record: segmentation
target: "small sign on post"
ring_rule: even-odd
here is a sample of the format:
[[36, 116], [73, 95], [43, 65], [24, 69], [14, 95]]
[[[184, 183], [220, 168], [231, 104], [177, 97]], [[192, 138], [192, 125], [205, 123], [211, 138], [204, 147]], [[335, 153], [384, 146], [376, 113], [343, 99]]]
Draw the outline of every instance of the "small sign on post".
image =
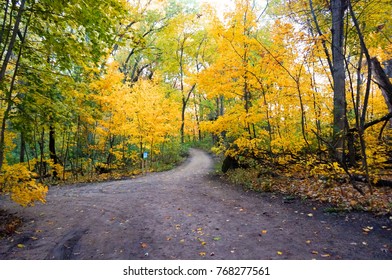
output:
[[143, 174], [147, 173], [147, 166], [148, 152], [143, 152], [142, 157], [142, 174], [145, 175]]

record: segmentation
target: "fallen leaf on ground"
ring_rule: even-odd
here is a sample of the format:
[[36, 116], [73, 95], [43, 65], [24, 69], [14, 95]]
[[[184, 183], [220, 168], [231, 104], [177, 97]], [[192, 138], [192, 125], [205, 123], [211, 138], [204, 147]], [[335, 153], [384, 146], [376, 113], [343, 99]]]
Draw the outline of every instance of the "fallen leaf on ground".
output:
[[279, 251], [277, 251], [278, 256], [279, 255], [283, 255], [283, 252]]
[[141, 244], [141, 248], [147, 248], [148, 246], [148, 244], [143, 242]]
[[321, 254], [321, 257], [327, 258], [325, 257], [330, 257], [330, 254]]
[[310, 213], [306, 215], [309, 217], [313, 217], [313, 215], [314, 214]]
[[310, 244], [311, 242], [312, 241], [308, 240], [307, 239], [306, 244]]
[[26, 246], [23, 244], [18, 244], [17, 247], [20, 248], [24, 248]]
[[262, 234], [266, 234], [267, 232], [267, 230], [262, 230], [261, 232]]
[[213, 239], [214, 241], [218, 241], [221, 240], [221, 237], [214, 237]]
[[362, 229], [364, 233], [365, 234], [369, 233], [372, 229], [373, 231], [373, 227], [369, 226], [363, 228]]
[[200, 252], [199, 255], [203, 257], [206, 256], [206, 252]]
[[318, 251], [312, 251], [311, 253], [315, 255], [319, 254], [318, 253]]

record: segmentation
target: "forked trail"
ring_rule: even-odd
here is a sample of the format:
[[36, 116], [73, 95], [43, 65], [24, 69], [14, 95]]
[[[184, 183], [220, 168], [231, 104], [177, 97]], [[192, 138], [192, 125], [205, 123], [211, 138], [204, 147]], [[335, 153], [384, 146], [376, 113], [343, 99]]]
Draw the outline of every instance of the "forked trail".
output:
[[[25, 223], [18, 233], [0, 240], [0, 259], [222, 259], [392, 259], [391, 244], [392, 234], [391, 221], [388, 217], [378, 218], [362, 213], [351, 213], [329, 214], [323, 212], [322, 206], [298, 199], [286, 204], [280, 195], [245, 192], [240, 188], [223, 182], [211, 174], [213, 162], [209, 155], [199, 150], [191, 150], [191, 155], [187, 162], [172, 171], [152, 174], [135, 179], [78, 186], [52, 187], [47, 195], [47, 204], [23, 209], [5, 200], [0, 199], [0, 208], [24, 217]], [[368, 233], [362, 230], [367, 227], [372, 228]]]

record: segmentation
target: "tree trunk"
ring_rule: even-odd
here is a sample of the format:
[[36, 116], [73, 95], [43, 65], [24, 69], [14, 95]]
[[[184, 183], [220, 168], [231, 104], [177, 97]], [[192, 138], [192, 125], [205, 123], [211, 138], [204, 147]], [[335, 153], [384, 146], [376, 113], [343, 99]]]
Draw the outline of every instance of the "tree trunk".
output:
[[40, 153], [39, 172], [40, 179], [42, 182], [42, 180], [45, 176], [47, 172], [46, 163], [44, 160], [45, 156], [44, 154], [45, 144], [45, 131], [43, 127], [42, 129], [40, 138], [38, 142]]
[[[56, 152], [55, 132], [55, 129], [53, 125], [50, 125], [49, 130], [49, 150], [50, 158], [53, 162], [54, 164], [58, 164], [58, 158]], [[53, 172], [53, 178], [57, 178], [58, 176], [58, 175], [55, 169]]]
[[182, 96], [182, 101], [181, 120], [181, 125], [180, 129], [181, 139], [181, 143], [184, 143], [185, 141], [185, 114], [187, 105], [192, 93], [194, 90], [196, 86], [196, 84], [193, 85], [185, 97], [184, 92], [183, 83], [181, 86]]
[[7, 100], [7, 107], [5, 112], [3, 116], [3, 119], [1, 123], [0, 138], [0, 170], [1, 172], [2, 168], [4, 162], [5, 152], [5, 138], [6, 126], [9, 115], [11, 111], [12, 106], [11, 105], [11, 100]]
[[50, 125], [49, 130], [49, 145], [50, 159], [53, 160], [54, 164], [57, 164], [58, 162], [58, 158], [56, 152], [56, 150], [55, 145], [56, 147], [55, 140], [55, 130], [53, 126], [54, 125]]
[[[380, 88], [384, 97], [386, 104], [387, 104], [389, 113], [392, 113], [392, 84], [389, 79], [387, 75], [382, 68], [380, 63], [376, 57], [375, 57], [371, 59], [371, 63], [373, 76], [376, 83]], [[390, 119], [390, 123], [392, 127], [392, 119]]]
[[385, 72], [388, 78], [392, 78], [392, 59], [389, 60], [384, 62], [383, 64], [385, 67]]
[[334, 145], [336, 156], [340, 161], [343, 161], [344, 151], [344, 136], [346, 128], [346, 108], [345, 73], [344, 40], [344, 32], [343, 28], [344, 24], [344, 15], [347, 5], [345, 0], [331, 0], [332, 24], [332, 53], [333, 69], [332, 74], [334, 86], [334, 95], [333, 102], [334, 100], [333, 118], [333, 129]]
[[21, 132], [20, 137], [20, 151], [19, 162], [21, 163], [25, 162], [25, 158], [26, 144], [25, 137], [23, 132]]
[[180, 129], [181, 139], [181, 143], [184, 143], [185, 139], [184, 140], [185, 128], [185, 112], [187, 104], [185, 97], [183, 95], [182, 102], [181, 119], [181, 125]]
[[115, 157], [113, 153], [112, 154], [112, 149], [113, 149], [116, 137], [115, 135], [109, 135], [109, 148], [107, 157], [106, 162], [110, 169], [111, 165], [115, 159]]

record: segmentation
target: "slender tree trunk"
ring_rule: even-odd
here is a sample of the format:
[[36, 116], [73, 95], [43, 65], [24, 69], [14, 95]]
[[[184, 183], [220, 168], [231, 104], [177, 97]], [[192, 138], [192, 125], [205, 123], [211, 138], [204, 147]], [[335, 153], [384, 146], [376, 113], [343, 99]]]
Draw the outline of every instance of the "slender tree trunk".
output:
[[[314, 71], [313, 72], [310, 79], [311, 86], [313, 89], [312, 98], [313, 96], [313, 101], [314, 117], [317, 135], [321, 135], [322, 131], [321, 126], [321, 110], [319, 105], [318, 104], [317, 96], [315, 95], [319, 93], [317, 86], [316, 75]], [[317, 137], [317, 141], [320, 159], [321, 159], [321, 145], [322, 145], [321, 141], [319, 137]], [[308, 72], [311, 73], [310, 67], [308, 67]], [[313, 69], [314, 67], [314, 61], [313, 63]]]
[[109, 169], [112, 163], [115, 159], [113, 154], [112, 151], [114, 145], [115, 139], [116, 138], [115, 135], [109, 135], [109, 146], [108, 155], [106, 161], [106, 162], [109, 167]]
[[315, 23], [316, 28], [318, 35], [322, 38], [321, 40], [324, 52], [326, 56], [329, 68], [330, 68], [331, 72], [333, 71], [333, 68], [331, 59], [329, 51], [327, 47], [326, 40], [322, 37], [323, 34], [320, 27], [315, 11], [313, 5], [313, 0], [309, 0], [309, 4], [311, 11], [314, 23]]
[[301, 128], [302, 136], [307, 146], [310, 147], [310, 145], [307, 139], [306, 132], [306, 119], [305, 110], [300, 87], [300, 80], [299, 82], [300, 77], [299, 77], [295, 80], [296, 84], [296, 87], [299, 99], [301, 111]]
[[144, 155], [143, 144], [143, 140], [141, 137], [140, 142], [140, 160], [141, 160], [140, 162], [141, 166], [140, 166], [143, 172], [144, 164]]
[[344, 161], [344, 137], [346, 129], [346, 100], [345, 81], [346, 77], [345, 72], [344, 39], [344, 14], [347, 7], [345, 0], [331, 0], [332, 24], [332, 53], [333, 69], [332, 73], [334, 86], [334, 95], [333, 102], [334, 100], [333, 119], [333, 133], [335, 153], [338, 159], [342, 162]]
[[76, 180], [78, 180], [78, 175], [79, 163], [81, 155], [80, 151], [81, 149], [80, 144], [81, 146], [80, 139], [80, 134], [81, 126], [80, 122], [81, 122], [80, 116], [77, 117], [77, 122], [76, 127], [77, 125], [76, 131], [74, 137], [74, 143], [75, 141], [76, 145], [74, 145], [74, 150], [73, 155], [75, 164], [74, 165], [72, 169], [73, 169], [73, 173], [75, 174]]
[[[67, 139], [66, 147], [63, 158], [63, 181], [65, 181], [66, 177], [66, 170], [67, 162], [69, 151], [69, 145], [71, 136], [71, 132], [68, 132]], [[64, 138], [65, 140], [65, 136], [64, 134]]]
[[184, 140], [185, 128], [185, 113], [187, 104], [186, 99], [185, 97], [182, 98], [182, 102], [181, 119], [181, 124], [180, 131], [181, 139], [181, 143], [184, 143], [185, 139]]
[[53, 160], [54, 164], [57, 164], [58, 162], [58, 158], [56, 153], [55, 130], [54, 126], [52, 125], [50, 125], [49, 130], [49, 145], [50, 159]]
[[272, 128], [270, 120], [270, 111], [269, 113], [268, 103], [266, 97], [266, 92], [262, 84], [261, 83], [262, 89], [263, 102], [266, 109], [265, 108], [266, 112], [267, 130], [269, 135], [268, 150], [269, 153], [272, 154], [272, 148], [271, 146], [273, 138], [272, 137]]
[[45, 132], [44, 128], [42, 128], [41, 137], [40, 135], [40, 140], [38, 141], [40, 153], [40, 157], [39, 170], [40, 180], [42, 180], [44, 176], [45, 174], [46, 176], [46, 162], [45, 164], [44, 160], [45, 138]]
[[[57, 163], [58, 165], [58, 158], [56, 152], [56, 144], [55, 133], [55, 129], [53, 125], [50, 125], [49, 130], [49, 150], [50, 158], [56, 166]], [[58, 174], [56, 170], [54, 170], [53, 173], [53, 178], [57, 178]]]
[[200, 121], [200, 109], [201, 105], [199, 104], [197, 104], [197, 100], [195, 95], [194, 97], [194, 108], [196, 121], [197, 127], [197, 135], [198, 141], [201, 141], [202, 137], [201, 138]]
[[21, 163], [25, 162], [25, 158], [26, 144], [25, 137], [23, 132], [21, 132], [20, 137], [20, 151], [19, 162]]
[[184, 91], [183, 84], [181, 84], [182, 97], [182, 101], [181, 120], [181, 125], [180, 129], [181, 139], [181, 143], [184, 143], [185, 141], [185, 116], [187, 105], [192, 93], [194, 90], [196, 86], [196, 84], [193, 85], [185, 97]]
[[[380, 63], [376, 57], [375, 57], [371, 59], [372, 72], [376, 83], [380, 88], [384, 98], [385, 102], [388, 107], [389, 114], [390, 113], [392, 113], [392, 84], [387, 75], [383, 69]], [[390, 124], [392, 127], [392, 119], [390, 119]]]
[[10, 114], [12, 106], [11, 99], [7, 100], [7, 107], [3, 115], [3, 118], [1, 123], [0, 138], [0, 171], [2, 170], [3, 162], [4, 164], [5, 150], [5, 140], [6, 124]]
[[[247, 77], [245, 75], [244, 91], [244, 95], [245, 105], [244, 107], [245, 109], [247, 117], [251, 106], [251, 98], [250, 93], [248, 87]], [[246, 127], [249, 137], [249, 139], [251, 139], [253, 138], [251, 130], [251, 125], [246, 118]]]
[[223, 116], [225, 111], [225, 107], [224, 100], [225, 99], [223, 95], [222, 94], [219, 98], [220, 104], [219, 112], [219, 116]]
[[363, 168], [365, 169], [367, 180], [369, 184], [370, 189], [370, 193], [373, 194], [372, 184], [371, 182], [367, 159], [366, 148], [366, 144], [364, 136], [365, 126], [366, 117], [369, 99], [370, 94], [372, 71], [371, 62], [371, 58], [365, 43], [364, 38], [359, 25], [358, 21], [351, 4], [351, 0], [347, 0], [348, 2], [348, 8], [359, 38], [360, 40], [361, 50], [365, 55], [368, 67], [367, 80], [365, 93], [363, 105], [362, 114], [360, 118], [359, 133], [361, 147], [362, 159]]

